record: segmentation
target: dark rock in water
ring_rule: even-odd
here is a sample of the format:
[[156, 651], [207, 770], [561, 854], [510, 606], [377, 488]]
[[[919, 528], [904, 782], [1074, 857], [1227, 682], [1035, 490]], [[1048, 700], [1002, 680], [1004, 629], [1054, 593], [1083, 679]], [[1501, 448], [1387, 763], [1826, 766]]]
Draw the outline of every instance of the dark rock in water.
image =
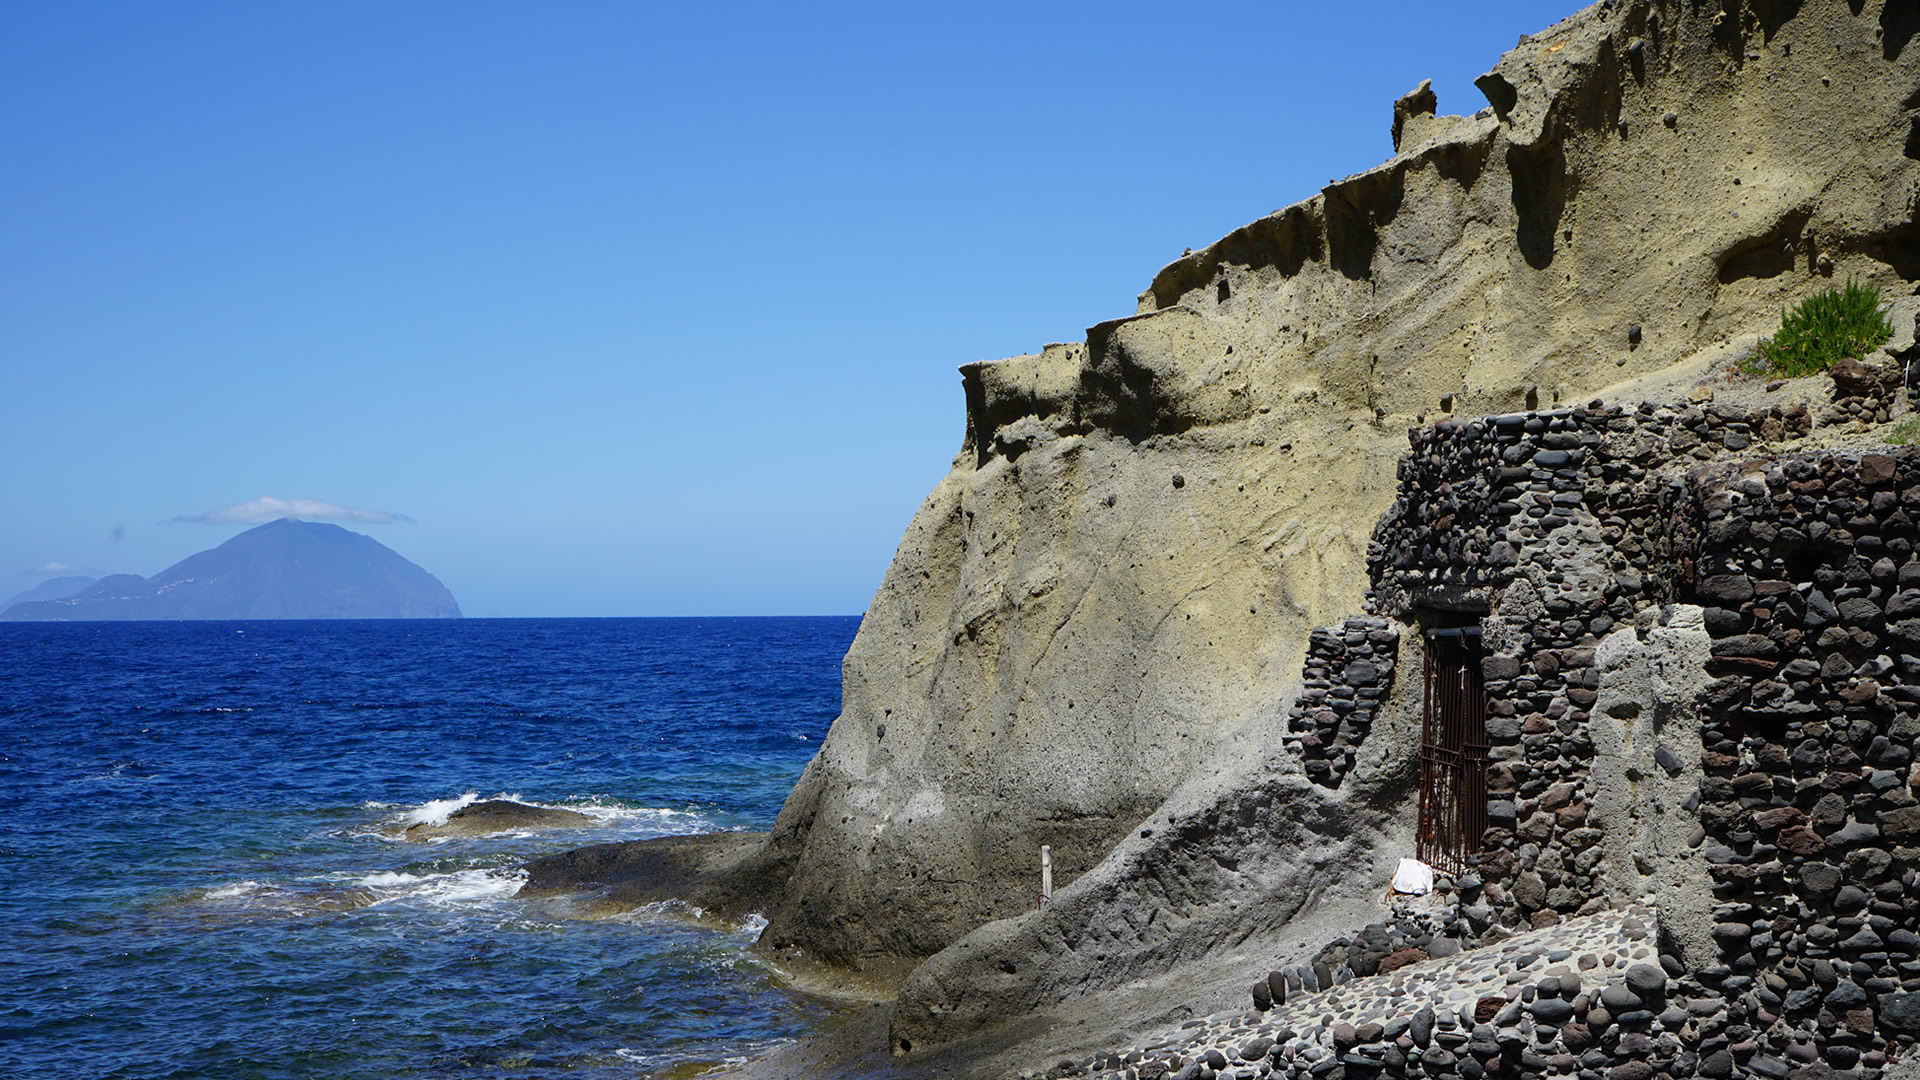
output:
[[518, 895], [527, 898], [566, 895], [591, 897], [591, 907], [611, 913], [670, 899], [683, 900], [717, 916], [736, 919], [761, 909], [784, 868], [755, 859], [767, 839], [766, 833], [715, 833], [593, 845], [542, 858], [521, 865], [528, 878]]
[[524, 829], [547, 829], [584, 827], [594, 823], [594, 819], [575, 811], [537, 806], [505, 800], [487, 800], [473, 803], [453, 812], [443, 824], [417, 824], [406, 828], [405, 839], [421, 841], [444, 837], [478, 836]]
[[371, 538], [334, 525], [283, 519], [243, 532], [215, 548], [193, 555], [151, 578], [112, 574], [63, 599], [22, 602], [0, 612], [0, 621], [320, 619], [351, 618], [455, 618], [461, 614], [453, 596], [431, 574]]

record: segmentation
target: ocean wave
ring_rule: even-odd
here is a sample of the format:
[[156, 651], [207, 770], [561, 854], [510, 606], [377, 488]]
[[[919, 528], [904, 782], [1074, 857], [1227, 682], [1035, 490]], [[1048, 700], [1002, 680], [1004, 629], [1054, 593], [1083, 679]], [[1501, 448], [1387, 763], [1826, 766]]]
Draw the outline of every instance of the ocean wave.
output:
[[350, 879], [351, 884], [370, 893], [374, 898], [370, 906], [394, 903], [405, 903], [438, 908], [464, 907], [513, 898], [525, 884], [528, 875], [519, 870], [474, 869], [437, 874], [415, 874], [392, 871], [379, 872]]
[[219, 910], [245, 914], [286, 915], [300, 916], [351, 911], [368, 906], [376, 899], [370, 892], [358, 888], [308, 882], [280, 884], [247, 879], [208, 889], [191, 898], [192, 902]]
[[[454, 797], [431, 800], [415, 806], [368, 800], [362, 804], [362, 809], [374, 811], [403, 811], [382, 823], [373, 834], [391, 839], [418, 824], [433, 827], [445, 825], [455, 813], [479, 801], [505, 801], [536, 808], [566, 810], [584, 815], [594, 821], [587, 829], [608, 830], [633, 838], [728, 831], [729, 827], [698, 810], [624, 805], [601, 796], [580, 800], [544, 802], [522, 798], [518, 793], [501, 793], [484, 797], [475, 789]], [[539, 834], [509, 830], [497, 836], [527, 838]], [[443, 842], [451, 838], [435, 837], [433, 842]]]
[[64, 781], [69, 784], [110, 783], [150, 783], [159, 779], [159, 773], [149, 764], [136, 760], [123, 760], [112, 763], [105, 772], [88, 773]]
[[[769, 923], [761, 913], [754, 912], [737, 921], [725, 918], [698, 905], [676, 898], [672, 898], [639, 905], [606, 917], [606, 921], [641, 926], [663, 924], [693, 924], [720, 935], [740, 937], [746, 945], [756, 941]], [[726, 957], [726, 966], [733, 966], [744, 959], [751, 960], [744, 954], [731, 954]]]
[[718, 823], [699, 811], [652, 807], [637, 807], [610, 805], [597, 800], [576, 804], [552, 804], [559, 808], [573, 810], [598, 820], [607, 826], [630, 830], [644, 830], [654, 835], [688, 835], [719, 830]]
[[265, 883], [251, 880], [246, 880], [209, 890], [203, 894], [202, 899], [212, 901], [237, 899], [255, 894], [273, 888]]
[[444, 825], [452, 814], [479, 800], [478, 791], [469, 791], [457, 797], [446, 799], [432, 800], [412, 809], [401, 818], [402, 826], [408, 826], [417, 824], [436, 825]]
[[340, 873], [279, 883], [245, 879], [207, 889], [191, 899], [199, 904], [237, 912], [276, 913], [295, 916], [396, 905], [444, 911], [471, 910], [514, 898], [526, 882], [524, 871], [500, 868], [478, 868], [439, 873], [410, 873], [402, 871], [383, 871], [372, 873]]
[[746, 1053], [721, 1057], [712, 1057], [695, 1054], [639, 1050], [627, 1048], [616, 1048], [613, 1052], [615, 1057], [649, 1071], [703, 1067], [699, 1071], [708, 1071], [721, 1068], [734, 1068], [745, 1064], [760, 1054], [794, 1040], [788, 1039], [756, 1040], [748, 1046]]

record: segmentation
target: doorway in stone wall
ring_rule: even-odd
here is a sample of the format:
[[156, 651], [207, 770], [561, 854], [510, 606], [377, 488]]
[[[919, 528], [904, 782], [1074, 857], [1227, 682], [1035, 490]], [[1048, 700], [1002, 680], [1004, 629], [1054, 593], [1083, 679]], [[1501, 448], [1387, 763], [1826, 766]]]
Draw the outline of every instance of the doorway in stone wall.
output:
[[1469, 855], [1477, 849], [1486, 826], [1486, 703], [1481, 670], [1481, 645], [1478, 627], [1427, 630], [1425, 644], [1425, 681], [1417, 857], [1444, 872], [1457, 875], [1465, 871]]

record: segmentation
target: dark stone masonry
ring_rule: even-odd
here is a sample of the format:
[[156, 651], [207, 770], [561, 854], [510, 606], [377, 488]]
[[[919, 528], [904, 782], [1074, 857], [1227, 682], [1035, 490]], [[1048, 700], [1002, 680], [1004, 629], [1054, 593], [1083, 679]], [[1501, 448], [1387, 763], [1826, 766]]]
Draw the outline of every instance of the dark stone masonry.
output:
[[[1502, 416], [1417, 430], [1401, 467], [1401, 498], [1377, 529], [1371, 555], [1374, 612], [1417, 624], [1478, 618], [1485, 649], [1488, 827], [1472, 860], [1506, 924], [1536, 928], [1618, 904], [1618, 882], [1649, 873], [1596, 826], [1597, 776], [1617, 765], [1595, 743], [1651, 706], [1645, 752], [1623, 770], [1631, 786], [1662, 774], [1691, 790], [1653, 812], [1690, 818], [1690, 866], [1706, 875], [1712, 898], [1712, 963], [1690, 965], [1666, 934], [1663, 961], [1685, 1010], [1627, 1009], [1581, 1055], [1580, 1066], [1612, 1077], [1871, 1074], [1913, 1051], [1920, 1005], [1920, 820], [1912, 749], [1920, 732], [1920, 570], [1912, 514], [1920, 511], [1920, 456], [1911, 451], [1782, 453], [1812, 425], [1807, 409], [1663, 408], [1643, 405]], [[1697, 604], [1710, 652], [1687, 700], [1604, 696], [1609, 642], [1629, 652], [1678, 605]], [[1885, 396], [1845, 393], [1821, 420], [1885, 419]]]
[[[1815, 425], [1886, 420], [1902, 387], [1889, 376], [1836, 371], [1836, 403], [1824, 409], [1600, 406], [1443, 422], [1411, 432], [1397, 501], [1373, 533], [1368, 614], [1313, 633], [1288, 738], [1314, 783], [1337, 789], [1388, 696], [1401, 634], [1476, 631], [1485, 693], [1486, 829], [1460, 856], [1467, 873], [1442, 879], [1430, 911], [1371, 925], [1277, 971], [1251, 990], [1255, 1012], [1212, 1020], [1187, 1037], [1051, 1070], [1051, 1075], [1316, 1080], [1385, 1076], [1607, 1080], [1762, 1077], [1772, 1080], [1878, 1080], [1894, 1064], [1920, 1056], [1920, 769], [1920, 450], [1878, 446], [1793, 452]], [[1441, 1007], [1404, 992], [1464, 985], [1490, 978], [1483, 996]]]
[[1355, 753], [1371, 730], [1372, 722], [1392, 682], [1400, 633], [1383, 618], [1350, 618], [1339, 628], [1318, 628], [1311, 633], [1303, 674], [1303, 691], [1291, 709], [1289, 742], [1298, 748], [1309, 776], [1320, 786], [1335, 788], [1353, 765]]

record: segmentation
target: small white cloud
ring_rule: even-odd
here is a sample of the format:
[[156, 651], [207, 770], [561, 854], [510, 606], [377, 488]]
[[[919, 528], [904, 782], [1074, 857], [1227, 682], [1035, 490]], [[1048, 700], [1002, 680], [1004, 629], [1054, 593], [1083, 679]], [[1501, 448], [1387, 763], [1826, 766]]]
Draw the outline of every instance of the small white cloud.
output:
[[180, 516], [170, 519], [176, 523], [225, 524], [260, 524], [287, 518], [310, 521], [333, 521], [378, 524], [413, 521], [409, 517], [387, 511], [350, 507], [309, 499], [286, 500], [265, 496], [250, 501], [196, 515]]
[[27, 573], [33, 576], [49, 578], [64, 576], [87, 576], [87, 571], [60, 562], [49, 562]]

